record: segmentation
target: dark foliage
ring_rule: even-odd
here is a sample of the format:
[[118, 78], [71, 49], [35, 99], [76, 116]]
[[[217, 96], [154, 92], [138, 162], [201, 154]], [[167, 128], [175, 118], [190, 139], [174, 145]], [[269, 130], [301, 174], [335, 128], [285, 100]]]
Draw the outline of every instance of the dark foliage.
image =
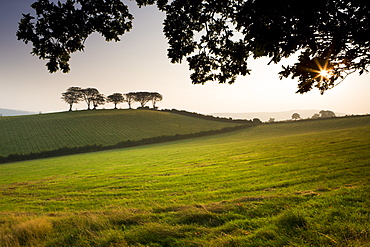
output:
[[45, 0], [38, 0], [30, 6], [36, 11], [36, 18], [28, 14], [24, 14], [19, 24], [19, 28], [17, 32], [17, 36], [19, 40], [23, 40], [25, 43], [32, 42], [33, 46], [32, 54], [37, 56], [41, 59], [46, 59], [50, 61], [46, 64], [50, 73], [60, 70], [66, 73], [70, 70], [69, 64], [70, 54], [79, 51], [83, 51], [85, 46], [84, 44], [89, 35], [95, 32], [100, 33], [108, 41], [114, 40], [119, 41], [119, 36], [123, 34], [131, 29], [133, 16], [128, 12], [128, 7], [119, 0], [98, 0], [94, 1], [84, 0], [69, 0], [64, 3]]
[[156, 102], [160, 101], [164, 98], [163, 97], [160, 93], [156, 92], [131, 92], [127, 94], [134, 96], [133, 97], [133, 100], [140, 103], [140, 108], [145, 109], [146, 106], [145, 105], [150, 101], [152, 101], [152, 104], [153, 108], [157, 108], [156, 106]]
[[78, 103], [79, 101], [83, 99], [82, 96], [82, 92], [80, 87], [69, 87], [66, 92], [63, 92], [62, 95], [61, 99], [65, 101], [65, 102], [69, 104], [70, 108], [69, 107], [69, 111], [72, 111], [72, 107], [74, 103]]
[[[349, 74], [357, 71], [360, 75], [367, 71], [370, 60], [370, 2], [361, 0], [317, 0], [302, 2], [294, 0], [258, 0], [242, 1], [238, 0], [200, 1], [178, 0], [135, 0], [139, 6], [157, 4], [158, 8], [166, 14], [163, 31], [169, 43], [168, 56], [172, 63], [179, 63], [186, 59], [192, 72], [191, 78], [193, 83], [204, 83], [208, 81], [217, 81], [221, 83], [234, 83], [237, 76], [249, 74], [248, 63], [249, 58], [269, 57], [271, 63], [276, 63], [300, 51], [300, 56], [295, 64], [283, 67], [279, 78], [289, 77], [298, 79], [298, 93], [304, 93], [316, 87], [322, 92], [333, 87]], [[118, 41], [120, 36], [131, 29], [133, 16], [129, 12], [127, 6], [119, 0], [68, 0], [63, 3], [46, 0], [39, 0], [30, 6], [36, 10], [36, 17], [24, 13], [16, 36], [25, 43], [32, 42], [33, 46], [32, 54], [48, 60], [47, 67], [51, 73], [60, 70], [67, 73], [70, 69], [69, 64], [70, 54], [84, 49], [84, 43], [88, 36], [94, 32], [98, 32], [108, 41], [113, 40]]]
[[125, 101], [125, 99], [122, 93], [114, 93], [112, 94], [107, 96], [107, 102], [111, 102], [114, 103], [114, 109], [117, 109], [117, 104], [118, 104]]
[[[169, 56], [172, 62], [179, 62], [186, 57], [190, 67], [194, 72], [191, 76], [193, 83], [203, 83], [214, 80], [223, 83], [233, 83], [238, 75], [245, 75], [250, 73], [247, 67], [248, 58], [270, 57], [270, 63], [277, 63], [283, 58], [291, 56], [297, 52], [301, 52], [298, 62], [291, 66], [285, 66], [280, 74], [281, 78], [286, 77], [298, 78], [300, 94], [311, 90], [314, 85], [323, 92], [332, 87], [351, 73], [357, 71], [361, 74], [366, 71], [370, 60], [370, 47], [369, 43], [370, 31], [370, 3], [366, 1], [352, 0], [317, 0], [306, 2], [291, 0], [274, 1], [270, 0], [246, 1], [229, 0], [215, 1], [192, 1], [174, 0], [166, 9], [167, 16], [164, 25], [164, 31], [170, 45]], [[194, 39], [198, 33], [202, 34], [199, 39]]]

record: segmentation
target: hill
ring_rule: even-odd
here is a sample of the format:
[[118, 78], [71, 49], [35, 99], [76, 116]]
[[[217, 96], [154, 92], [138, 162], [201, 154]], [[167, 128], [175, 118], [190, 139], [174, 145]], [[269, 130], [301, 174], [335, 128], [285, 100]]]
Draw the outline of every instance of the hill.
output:
[[213, 118], [206, 118], [187, 116], [170, 112], [165, 112], [146, 110], [98, 110], [94, 111], [84, 111], [56, 113], [14, 117], [0, 117], [0, 132], [2, 136], [0, 140], [0, 156], [7, 156], [13, 154], [23, 155], [30, 153], [36, 153], [61, 149], [72, 149], [78, 147], [86, 147], [91, 149], [91, 145], [101, 147], [116, 145], [118, 143], [124, 144], [129, 141], [137, 141], [166, 136], [178, 136], [204, 132], [238, 126], [241, 123], [235, 123], [231, 121], [223, 121]]
[[369, 246], [370, 240], [370, 185], [370, 116], [258, 125], [243, 130], [193, 139], [132, 148], [12, 163], [0, 165], [0, 246], [198, 246], [202, 247], [223, 246]]
[[15, 116], [26, 115], [37, 114], [35, 113], [26, 111], [22, 111], [16, 110], [6, 109], [0, 108], [0, 116]]

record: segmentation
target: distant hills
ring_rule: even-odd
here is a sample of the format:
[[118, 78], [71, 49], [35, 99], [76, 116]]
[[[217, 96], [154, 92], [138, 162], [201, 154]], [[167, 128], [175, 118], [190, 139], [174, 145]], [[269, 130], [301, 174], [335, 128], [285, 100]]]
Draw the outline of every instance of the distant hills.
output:
[[[291, 111], [269, 112], [263, 112], [241, 113], [213, 113], [210, 115], [221, 117], [225, 117], [229, 118], [230, 117], [234, 119], [249, 119], [258, 118], [262, 121], [267, 121], [271, 118], [275, 118], [276, 122], [277, 121], [292, 119], [292, 113], [296, 113], [300, 114], [301, 118], [308, 118], [312, 117], [315, 113], [319, 113], [321, 111], [319, 110], [291, 110]], [[335, 112], [336, 116], [342, 116], [347, 115], [343, 113], [339, 113]]]
[[16, 110], [6, 109], [0, 108], [0, 116], [13, 116], [28, 115], [37, 114], [33, 112], [32, 112]]

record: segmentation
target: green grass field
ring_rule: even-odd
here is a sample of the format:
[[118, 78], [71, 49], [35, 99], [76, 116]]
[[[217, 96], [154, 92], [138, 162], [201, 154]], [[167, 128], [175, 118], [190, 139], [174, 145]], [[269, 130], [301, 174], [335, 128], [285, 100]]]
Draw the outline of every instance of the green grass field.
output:
[[370, 246], [370, 116], [260, 125], [234, 132], [199, 138], [138, 147], [5, 164], [0, 165], [0, 246]]
[[11, 154], [23, 154], [53, 150], [60, 148], [66, 147], [70, 148], [96, 144], [106, 146], [129, 140], [133, 141], [165, 135], [186, 134], [237, 126], [238, 124], [230, 122], [213, 121], [166, 112], [143, 110], [98, 110], [94, 111], [83, 111], [12, 117], [0, 117], [0, 156], [7, 156]]

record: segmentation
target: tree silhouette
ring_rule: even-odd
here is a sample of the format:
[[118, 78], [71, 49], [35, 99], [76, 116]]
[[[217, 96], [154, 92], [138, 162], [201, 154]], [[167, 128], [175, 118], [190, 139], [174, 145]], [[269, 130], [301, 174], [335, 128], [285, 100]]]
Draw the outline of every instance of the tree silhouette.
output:
[[[280, 78], [294, 78], [298, 80], [298, 93], [304, 93], [316, 86], [322, 93], [338, 84], [349, 74], [358, 71], [360, 75], [367, 71], [370, 61], [370, 2], [358, 0], [314, 0], [304, 3], [294, 0], [282, 0], [278, 1], [266, 0], [251, 1], [229, 0], [210, 1], [206, 0], [195, 1], [177, 0], [135, 0], [139, 6], [156, 4], [160, 10], [165, 12], [164, 33], [169, 43], [168, 56], [172, 63], [179, 63], [186, 59], [192, 72], [191, 77], [192, 82], [202, 84], [208, 81], [217, 81], [221, 83], [234, 83], [238, 75], [246, 75], [250, 73], [247, 62], [249, 58], [269, 57], [271, 63], [278, 63], [284, 58], [300, 53], [298, 61], [291, 65], [283, 66], [283, 70], [279, 73]], [[119, 36], [131, 29], [133, 16], [128, 12], [128, 7], [119, 0], [101, 0], [97, 1], [69, 0], [64, 3], [45, 0], [38, 0], [30, 6], [36, 10], [36, 17], [25, 13], [19, 24], [17, 38], [33, 45], [32, 54], [47, 60], [47, 67], [51, 73], [60, 70], [67, 73], [70, 69], [69, 64], [70, 54], [84, 49], [85, 39], [94, 32], [98, 32], [108, 41], [119, 41]]]
[[292, 117], [293, 120], [297, 120], [301, 118], [299, 113], [294, 113], [293, 112]]
[[129, 92], [131, 93], [127, 93], [124, 95], [125, 101], [126, 102], [128, 103], [129, 109], [132, 109], [132, 103], [136, 102], [135, 101], [135, 93]]
[[161, 101], [162, 101], [163, 97], [160, 93], [155, 92], [151, 92], [153, 93], [150, 93], [151, 99], [150, 99], [152, 102], [153, 109], [154, 109], [158, 108], [156, 106], [156, 102]]
[[87, 105], [87, 110], [90, 110], [91, 108], [91, 104], [96, 96], [99, 95], [99, 91], [95, 88], [87, 88], [85, 89], [81, 89], [82, 96]]
[[253, 118], [252, 122], [257, 124], [261, 124], [263, 122], [258, 118]]
[[336, 116], [335, 113], [329, 110], [322, 110], [318, 113], [320, 113], [320, 117], [323, 118], [331, 118]]
[[69, 87], [66, 92], [63, 92], [62, 95], [61, 99], [65, 101], [65, 102], [69, 104], [70, 108], [69, 107], [69, 111], [72, 111], [72, 107], [74, 103], [78, 103], [82, 98], [81, 88], [79, 87]]
[[145, 107], [146, 103], [148, 103], [152, 98], [152, 94], [148, 92], [138, 92], [134, 93], [135, 96], [134, 97], [135, 101], [140, 103], [141, 107]]
[[99, 94], [94, 95], [91, 100], [91, 101], [93, 105], [93, 110], [97, 110], [95, 109], [100, 105], [104, 105], [105, 103], [105, 97], [104, 95], [99, 93]]
[[114, 109], [117, 109], [117, 104], [124, 102], [125, 99], [122, 93], [114, 93], [108, 96], [107, 97], [107, 102], [111, 102], [114, 103]]

